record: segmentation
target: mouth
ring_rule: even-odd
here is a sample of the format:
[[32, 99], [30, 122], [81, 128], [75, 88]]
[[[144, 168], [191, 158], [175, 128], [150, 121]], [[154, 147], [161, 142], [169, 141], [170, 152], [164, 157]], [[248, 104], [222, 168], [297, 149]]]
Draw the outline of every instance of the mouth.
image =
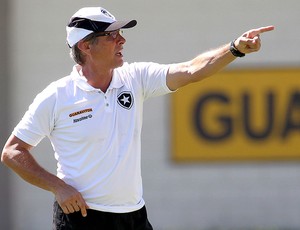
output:
[[116, 56], [123, 57], [122, 50], [121, 50], [115, 54], [118, 55]]
[[123, 54], [120, 52], [119, 52], [115, 55], [122, 57], [123, 57]]

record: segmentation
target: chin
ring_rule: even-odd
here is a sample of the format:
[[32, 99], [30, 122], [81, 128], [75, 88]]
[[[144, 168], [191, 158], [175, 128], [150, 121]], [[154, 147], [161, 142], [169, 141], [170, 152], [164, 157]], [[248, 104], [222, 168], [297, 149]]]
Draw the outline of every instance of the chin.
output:
[[123, 66], [124, 62], [123, 60], [121, 61], [116, 64], [116, 68]]

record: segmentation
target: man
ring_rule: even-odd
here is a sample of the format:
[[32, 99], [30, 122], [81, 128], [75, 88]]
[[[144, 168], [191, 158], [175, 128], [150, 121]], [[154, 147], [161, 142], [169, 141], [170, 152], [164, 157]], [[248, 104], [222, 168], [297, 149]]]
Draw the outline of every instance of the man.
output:
[[[71, 18], [67, 28], [67, 42], [71, 50], [71, 55], [76, 63], [70, 75], [52, 83], [36, 97], [21, 121], [15, 128], [4, 147], [0, 160], [28, 182], [53, 193], [55, 197], [53, 224], [53, 229], [104, 229], [108, 230], [119, 229], [153, 229], [148, 220], [144, 201], [142, 196], [141, 161], [141, 134], [143, 102], [147, 98], [166, 94], [191, 83], [197, 82], [212, 75], [226, 66], [237, 58], [260, 49], [260, 34], [274, 29], [273, 25], [248, 31], [234, 41], [214, 50], [204, 53], [189, 61], [177, 64], [163, 65], [152, 63], [124, 63], [122, 51], [126, 41], [120, 29], [133, 27], [138, 23], [134, 20], [117, 21], [113, 15], [101, 7], [80, 8]], [[29, 151], [47, 136], [52, 144], [58, 164], [57, 176], [48, 172], [36, 162]]]

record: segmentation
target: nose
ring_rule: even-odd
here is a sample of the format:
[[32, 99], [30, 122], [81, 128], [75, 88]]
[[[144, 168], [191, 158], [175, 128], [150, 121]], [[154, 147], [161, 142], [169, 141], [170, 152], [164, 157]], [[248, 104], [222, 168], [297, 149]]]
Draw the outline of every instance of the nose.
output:
[[117, 43], [120, 44], [125, 44], [126, 40], [123, 36], [123, 35], [119, 33], [117, 37]]

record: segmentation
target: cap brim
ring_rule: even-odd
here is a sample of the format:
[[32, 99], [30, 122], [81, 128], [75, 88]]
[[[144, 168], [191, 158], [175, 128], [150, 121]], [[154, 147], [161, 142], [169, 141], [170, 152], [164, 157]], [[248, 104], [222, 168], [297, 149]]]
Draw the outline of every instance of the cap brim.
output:
[[113, 22], [110, 26], [109, 25], [105, 31], [111, 31], [118, 30], [124, 28], [131, 28], [137, 25], [137, 21], [135, 20], [128, 20], [126, 21], [119, 21]]

